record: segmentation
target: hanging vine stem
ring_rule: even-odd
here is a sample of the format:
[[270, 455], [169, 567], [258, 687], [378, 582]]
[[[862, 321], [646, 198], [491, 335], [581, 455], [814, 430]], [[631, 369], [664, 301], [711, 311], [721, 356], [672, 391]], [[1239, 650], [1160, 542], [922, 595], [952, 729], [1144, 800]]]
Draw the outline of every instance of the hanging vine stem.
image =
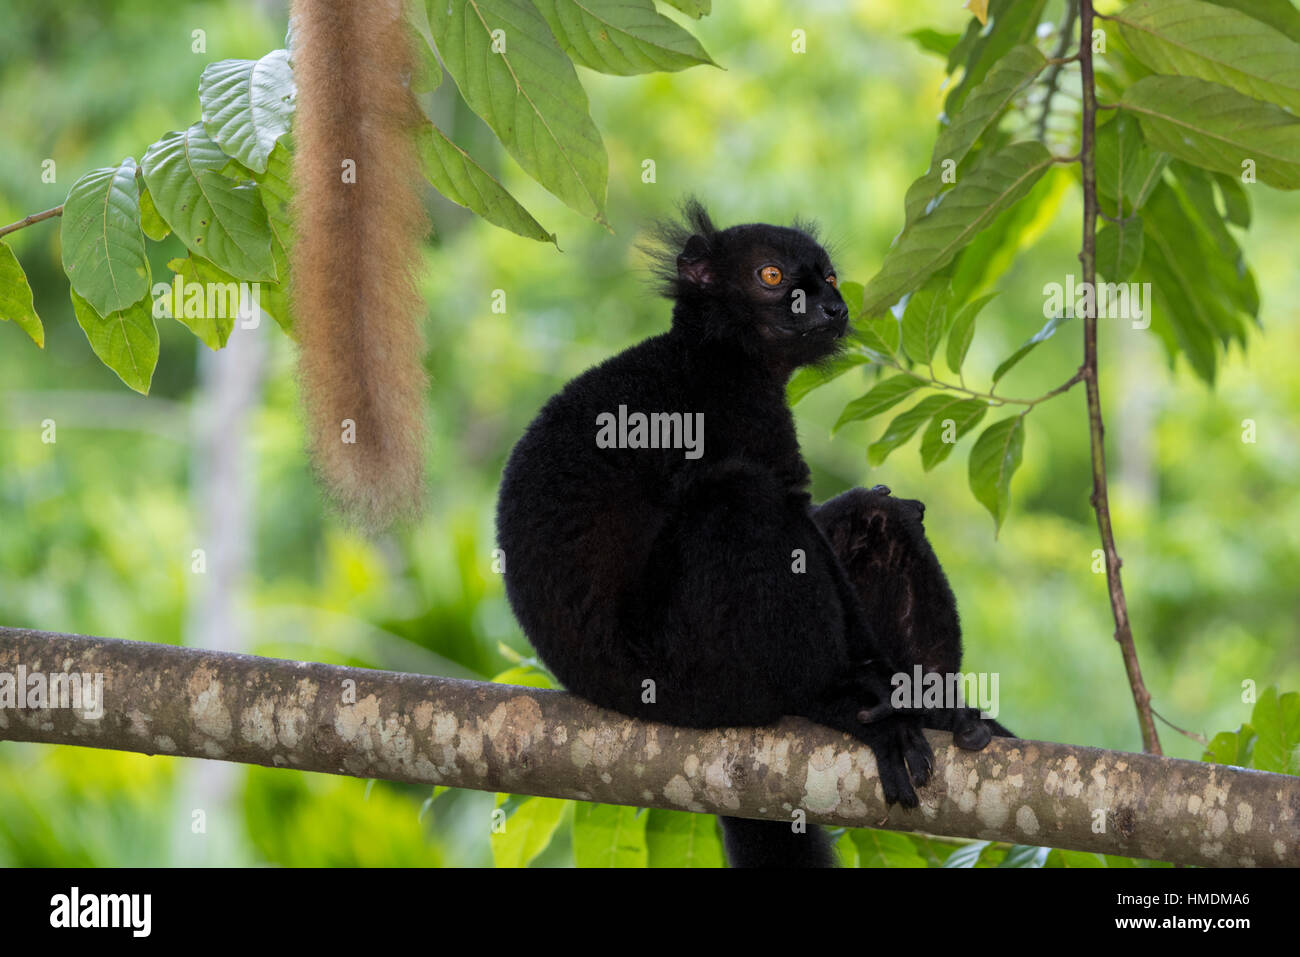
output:
[[[1084, 312], [1084, 361], [1082, 371], [1086, 389], [1089, 422], [1093, 484], [1091, 503], [1096, 515], [1105, 558], [1108, 588], [1115, 626], [1114, 637], [1120, 646], [1138, 715], [1145, 751], [1162, 755], [1150, 702], [1150, 694], [1143, 681], [1133, 638], [1120, 572], [1122, 564], [1116, 549], [1109, 510], [1103, 424], [1098, 381], [1097, 319], [1094, 296], [1093, 307]], [[1079, 51], [1083, 98], [1081, 163], [1083, 186], [1083, 231], [1080, 258], [1085, 288], [1094, 288], [1096, 279], [1095, 246], [1098, 209], [1095, 161], [1095, 122], [1097, 109], [1092, 50], [1093, 0], [1080, 0], [1080, 30]]]

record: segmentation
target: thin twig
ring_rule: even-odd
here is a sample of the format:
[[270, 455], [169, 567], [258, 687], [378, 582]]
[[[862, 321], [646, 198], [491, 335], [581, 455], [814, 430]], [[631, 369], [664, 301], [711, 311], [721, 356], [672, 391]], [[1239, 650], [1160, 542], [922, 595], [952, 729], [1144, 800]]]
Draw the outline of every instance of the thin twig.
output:
[[1204, 735], [1184, 729], [1170, 721], [1158, 712], [1155, 708], [1151, 708], [1154, 715], [1171, 728], [1188, 738], [1204, 746], [1208, 746], [1209, 742], [1208, 738]]
[[[1091, 503], [1095, 511], [1106, 563], [1107, 583], [1115, 626], [1114, 636], [1120, 646], [1138, 714], [1145, 751], [1162, 754], [1150, 703], [1150, 694], [1143, 681], [1133, 638], [1120, 572], [1122, 564], [1116, 549], [1109, 510], [1103, 423], [1098, 379], [1097, 317], [1095, 304], [1084, 313], [1084, 372], [1089, 420], [1093, 487]], [[1094, 288], [1096, 279], [1095, 256], [1096, 222], [1098, 210], [1095, 159], [1096, 100], [1091, 45], [1085, 41], [1091, 35], [1094, 12], [1092, 0], [1080, 0], [1081, 16], [1080, 32], [1081, 74], [1083, 98], [1082, 131], [1083, 231], [1080, 256], [1085, 288]]]
[[0, 228], [0, 237], [39, 222], [63, 214], [64, 205], [59, 206], [37, 213], [31, 214], [20, 220]]
[[994, 406], [1011, 405], [1022, 405], [1027, 407], [1026, 411], [1043, 402], [1070, 389], [1084, 379], [1084, 371], [1082, 367], [1066, 382], [1044, 394], [1032, 399], [1027, 399], [998, 396], [990, 392], [980, 392], [967, 387], [962, 379], [960, 385], [949, 383], [934, 377], [932, 365], [928, 374], [920, 374], [916, 368], [908, 368], [890, 358], [881, 357], [880, 363], [903, 373], [926, 381], [928, 386], [944, 390], [964, 393], [972, 398], [982, 398]]
[[1045, 138], [1047, 121], [1059, 76], [1065, 64], [1080, 59], [1083, 43], [1083, 33], [1080, 39], [1080, 51], [1070, 57], [1065, 57], [1064, 54], [1072, 37], [1074, 25], [1078, 12], [1078, 0], [1067, 0], [1065, 15], [1058, 29], [1057, 43], [1052, 57], [1048, 59], [1050, 67], [1045, 78], [1046, 93], [1038, 123], [1038, 139]]

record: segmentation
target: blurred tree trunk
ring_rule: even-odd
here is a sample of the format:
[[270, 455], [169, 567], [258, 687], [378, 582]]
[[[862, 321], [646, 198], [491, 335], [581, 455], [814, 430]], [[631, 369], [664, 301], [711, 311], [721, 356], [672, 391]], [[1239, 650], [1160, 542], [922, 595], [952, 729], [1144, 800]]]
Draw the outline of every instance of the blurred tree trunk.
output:
[[1159, 347], [1146, 332], [1121, 330], [1112, 354], [1119, 364], [1120, 387], [1115, 394], [1123, 396], [1122, 410], [1114, 417], [1117, 434], [1116, 448], [1118, 461], [1117, 478], [1125, 496], [1136, 506], [1145, 509], [1156, 504], [1159, 492], [1157, 469], [1155, 432], [1160, 389], [1154, 378], [1163, 367]]
[[[256, 466], [250, 446], [254, 416], [260, 402], [267, 347], [263, 329], [242, 329], [237, 321], [226, 347], [218, 352], [198, 349], [199, 385], [194, 397], [191, 484], [191, 499], [199, 538], [190, 553], [191, 587], [185, 641], [188, 646], [235, 652], [248, 652], [248, 633], [241, 608], [242, 585], [253, 558], [252, 500], [255, 487]], [[247, 847], [236, 792], [245, 775], [242, 769], [221, 761], [186, 762], [177, 786], [179, 818], [174, 852], [177, 865], [224, 866], [252, 863], [237, 857], [238, 850]]]

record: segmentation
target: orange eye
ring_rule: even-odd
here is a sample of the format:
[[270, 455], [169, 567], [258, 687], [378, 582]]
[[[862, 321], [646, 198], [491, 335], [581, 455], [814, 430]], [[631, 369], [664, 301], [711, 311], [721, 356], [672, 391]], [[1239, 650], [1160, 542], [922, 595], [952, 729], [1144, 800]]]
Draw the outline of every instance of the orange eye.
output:
[[769, 265], [764, 267], [759, 271], [759, 275], [762, 282], [769, 286], [776, 286], [782, 281], [782, 274], [780, 269], [773, 265]]
[[838, 283], [837, 276], [833, 273], [826, 276], [826, 282], [834, 288], [838, 289]]

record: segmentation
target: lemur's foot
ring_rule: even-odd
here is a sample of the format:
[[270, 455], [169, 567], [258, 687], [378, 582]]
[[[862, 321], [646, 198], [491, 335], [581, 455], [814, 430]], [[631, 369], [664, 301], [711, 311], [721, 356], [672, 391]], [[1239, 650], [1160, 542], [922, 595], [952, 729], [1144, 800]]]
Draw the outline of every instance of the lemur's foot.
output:
[[953, 730], [954, 743], [960, 748], [973, 751], [983, 750], [993, 737], [991, 729], [979, 716], [978, 712], [971, 709], [962, 709], [962, 713], [958, 719]]

